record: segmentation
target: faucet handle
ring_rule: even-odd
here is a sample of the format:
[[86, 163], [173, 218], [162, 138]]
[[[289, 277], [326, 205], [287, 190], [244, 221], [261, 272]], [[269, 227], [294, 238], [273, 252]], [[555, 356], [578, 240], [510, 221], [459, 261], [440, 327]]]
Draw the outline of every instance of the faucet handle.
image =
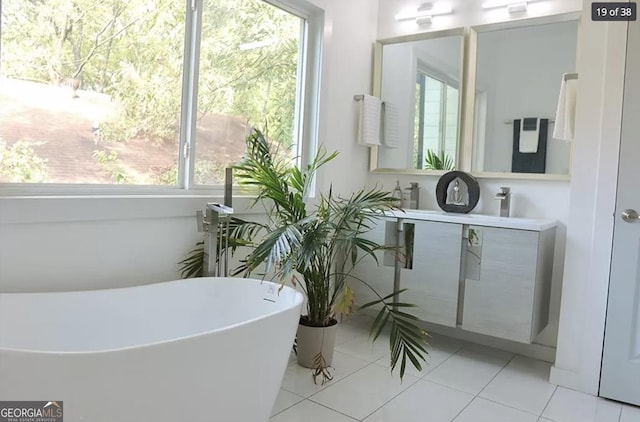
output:
[[500, 187], [500, 192], [499, 192], [495, 194], [495, 199], [502, 200], [506, 200], [509, 198], [510, 194], [510, 188], [508, 187]]

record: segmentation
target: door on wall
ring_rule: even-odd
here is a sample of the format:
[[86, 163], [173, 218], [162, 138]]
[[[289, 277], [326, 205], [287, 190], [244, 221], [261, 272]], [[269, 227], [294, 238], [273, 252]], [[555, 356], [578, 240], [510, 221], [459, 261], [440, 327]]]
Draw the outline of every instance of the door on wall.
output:
[[640, 26], [640, 22], [630, 22], [628, 31], [627, 58], [623, 112], [622, 133], [612, 260], [600, 389], [601, 396], [628, 403], [640, 405], [640, 216], [640, 165], [640, 103]]

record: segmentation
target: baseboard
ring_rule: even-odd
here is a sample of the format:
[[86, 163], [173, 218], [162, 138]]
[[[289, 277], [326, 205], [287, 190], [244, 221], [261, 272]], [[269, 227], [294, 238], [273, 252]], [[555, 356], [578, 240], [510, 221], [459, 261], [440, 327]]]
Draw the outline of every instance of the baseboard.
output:
[[576, 372], [560, 368], [554, 365], [551, 368], [549, 381], [553, 384], [572, 389], [596, 396], [598, 395], [598, 387], [594, 386], [588, 387], [582, 382], [582, 378], [580, 374]]
[[554, 363], [556, 350], [554, 347], [533, 343], [527, 344], [497, 338], [467, 331], [457, 328], [449, 327], [423, 322], [421, 323], [427, 332], [435, 333], [446, 336], [498, 349], [536, 359]]

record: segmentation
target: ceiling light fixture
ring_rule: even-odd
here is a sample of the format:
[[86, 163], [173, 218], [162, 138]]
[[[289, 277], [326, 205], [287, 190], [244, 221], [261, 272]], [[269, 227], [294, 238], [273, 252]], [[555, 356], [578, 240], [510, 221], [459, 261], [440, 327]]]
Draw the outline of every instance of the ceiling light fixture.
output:
[[507, 6], [509, 13], [515, 13], [526, 12], [528, 8], [528, 5], [526, 1], [522, 1], [524, 2], [514, 3], [510, 4]]
[[415, 11], [410, 11], [396, 14], [394, 19], [398, 21], [411, 20], [415, 20], [418, 25], [430, 24], [432, 20], [433, 16], [450, 14], [454, 12], [450, 5], [441, 3], [424, 3], [418, 7]]
[[530, 0], [526, 1], [518, 0], [487, 0], [482, 3], [482, 8], [487, 9], [503, 7], [507, 7], [510, 13], [524, 12], [527, 11], [528, 3], [540, 0]]
[[426, 16], [416, 17], [415, 20], [416, 24], [421, 26], [424, 25], [430, 25], [432, 22], [432, 16], [428, 15]]

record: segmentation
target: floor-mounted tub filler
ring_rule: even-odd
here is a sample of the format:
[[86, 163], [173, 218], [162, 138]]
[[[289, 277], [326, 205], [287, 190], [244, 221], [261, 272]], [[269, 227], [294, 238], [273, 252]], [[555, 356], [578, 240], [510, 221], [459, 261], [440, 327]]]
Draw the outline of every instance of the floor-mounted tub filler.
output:
[[41, 401], [63, 401], [64, 422], [138, 422], [142, 421], [167, 422], [184, 421], [267, 422], [285, 371], [298, 322], [303, 298], [299, 292], [276, 284], [248, 279], [226, 278], [199, 278], [117, 289], [58, 293], [18, 293], [0, 294], [0, 400]]

